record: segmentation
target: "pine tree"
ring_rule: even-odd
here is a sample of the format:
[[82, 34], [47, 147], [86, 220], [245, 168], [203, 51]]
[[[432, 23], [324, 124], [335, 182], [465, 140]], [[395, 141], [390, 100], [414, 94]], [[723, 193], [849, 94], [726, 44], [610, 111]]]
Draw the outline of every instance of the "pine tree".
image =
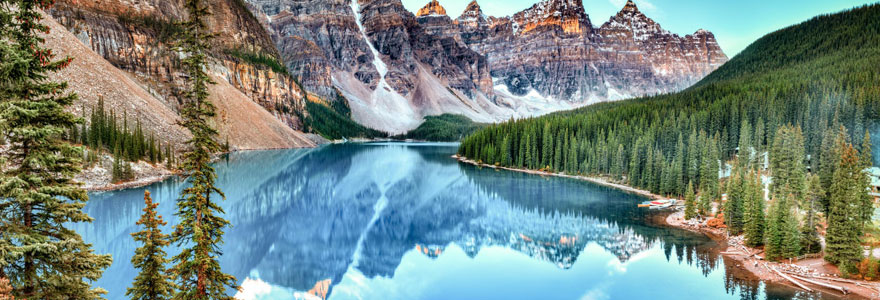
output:
[[696, 130], [694, 129], [689, 136], [688, 141], [686, 169], [686, 174], [690, 182], [694, 182], [699, 183], [700, 164], [701, 152], [698, 142], [698, 136]]
[[[870, 225], [872, 216], [874, 212], [873, 199], [868, 193], [862, 193], [862, 194], [859, 200], [860, 206], [860, 218], [863, 224]], [[873, 166], [872, 148], [869, 131], [866, 131], [862, 142], [860, 154], [860, 167], [863, 169]], [[857, 174], [856, 183], [865, 190], [870, 189], [870, 178], [863, 171], [862, 174]]]
[[753, 150], [751, 143], [751, 127], [748, 121], [744, 120], [739, 131], [739, 139], [738, 148], [739, 148], [737, 160], [737, 168], [744, 170], [751, 167], [754, 155]]
[[794, 127], [786, 125], [778, 129], [771, 148], [770, 159], [773, 178], [770, 189], [774, 197], [787, 197], [792, 194], [796, 200], [804, 198], [805, 189], [806, 171], [804, 149], [804, 137], [799, 127]]
[[845, 130], [841, 126], [840, 131], [836, 131], [829, 129], [825, 131], [822, 140], [818, 174], [822, 185], [822, 190], [827, 193], [821, 199], [821, 205], [827, 216], [830, 209], [829, 195], [834, 173], [839, 164], [840, 153], [838, 145], [845, 142]]
[[801, 244], [802, 240], [801, 233], [801, 228], [796, 215], [791, 207], [781, 209], [780, 211], [788, 212], [783, 217], [784, 241], [782, 247], [783, 252], [783, 257], [787, 258], [799, 256], [801, 252]]
[[136, 250], [131, 260], [132, 265], [140, 271], [131, 287], [127, 289], [126, 296], [134, 300], [155, 300], [170, 299], [174, 292], [174, 288], [171, 277], [166, 271], [165, 266], [167, 262], [166, 253], [162, 248], [169, 245], [169, 235], [163, 234], [160, 227], [166, 225], [161, 216], [157, 214], [156, 209], [159, 204], [152, 201], [149, 191], [145, 191], [144, 196], [145, 204], [144, 213], [136, 224], [143, 227], [142, 231], [131, 234], [135, 241], [143, 245]]
[[763, 188], [760, 181], [760, 177], [753, 173], [746, 179], [746, 211], [743, 217], [746, 219], [744, 227], [746, 245], [753, 247], [763, 245], [764, 241], [765, 222], [764, 203], [764, 195]]
[[[702, 165], [700, 169], [700, 213], [705, 216], [712, 213], [712, 204], [718, 197], [718, 181], [719, 177], [718, 154], [716, 146], [711, 142], [707, 142], [703, 148], [703, 152]], [[712, 141], [710, 138], [706, 141]]]
[[689, 183], [686, 189], [685, 200], [685, 220], [689, 220], [697, 217], [696, 205], [697, 205], [695, 197], [694, 187], [692, 182]]
[[790, 201], [791, 195], [774, 199], [768, 218], [767, 231], [765, 235], [765, 257], [769, 260], [776, 260], [793, 257], [798, 255], [800, 251], [800, 235], [799, 226], [796, 217], [793, 213]]
[[172, 271], [177, 278], [178, 291], [174, 299], [186, 300], [231, 299], [225, 292], [230, 288], [237, 288], [234, 277], [222, 272], [217, 257], [221, 255], [219, 245], [223, 243], [224, 230], [230, 223], [219, 215], [225, 213], [212, 196], [217, 195], [225, 199], [224, 193], [215, 185], [217, 175], [210, 163], [212, 154], [221, 150], [216, 138], [218, 132], [210, 126], [209, 120], [215, 116], [215, 107], [208, 99], [208, 85], [213, 83], [205, 72], [207, 61], [205, 52], [212, 37], [204, 20], [209, 11], [202, 0], [186, 0], [185, 4], [189, 19], [181, 24], [184, 29], [178, 48], [186, 56], [182, 61], [183, 68], [188, 75], [186, 79], [186, 92], [184, 96], [184, 106], [181, 111], [183, 127], [188, 129], [192, 136], [188, 143], [189, 148], [183, 157], [182, 169], [190, 185], [181, 192], [177, 214], [179, 221], [172, 236], [172, 241], [182, 248], [181, 253], [174, 257]]
[[550, 127], [550, 122], [544, 124], [542, 138], [541, 142], [543, 146], [541, 153], [542, 153], [540, 167], [544, 168], [552, 165], [554, 146], [553, 133]]
[[821, 189], [821, 182], [818, 176], [814, 174], [809, 176], [807, 182], [808, 183], [807, 196], [800, 205], [802, 211], [806, 212], [804, 223], [801, 230], [802, 241], [801, 242], [801, 250], [805, 253], [818, 253], [821, 249], [821, 244], [818, 232], [816, 228], [817, 221], [816, 208], [819, 198], [825, 194]]
[[857, 152], [850, 144], [840, 141], [838, 153], [840, 153], [839, 163], [834, 173], [833, 182], [828, 192], [830, 197], [830, 210], [828, 214], [828, 227], [826, 237], [826, 253], [825, 260], [842, 267], [846, 266], [851, 267], [860, 261], [862, 257], [861, 241], [862, 225], [859, 215], [859, 198], [866, 192], [857, 181], [862, 171]]
[[0, 228], [4, 239], [0, 245], [0, 275], [7, 277], [16, 290], [11, 293], [18, 299], [98, 299], [107, 291], [90, 286], [111, 263], [110, 255], [96, 255], [75, 231], [69, 229], [70, 224], [92, 221], [82, 210], [89, 197], [71, 178], [80, 171], [82, 150], [63, 140], [66, 130], [82, 121], [65, 110], [78, 96], [67, 92], [67, 83], [51, 81], [48, 74], [64, 69], [73, 60], [69, 57], [55, 61], [50, 49], [44, 48], [42, 36], [50, 29], [41, 23], [42, 11], [48, 10], [54, 1], [41, 1], [17, 1], [0, 5], [0, 16], [4, 24], [0, 36], [3, 59], [0, 63], [0, 120], [4, 120], [2, 133], [8, 146], [2, 155], [5, 162], [0, 181]]
[[672, 167], [673, 169], [672, 173], [672, 177], [675, 193], [680, 196], [686, 194], [684, 181], [686, 177], [685, 167], [687, 163], [686, 160], [686, 147], [685, 147], [682, 133], [679, 134], [676, 146], [676, 152], [675, 157], [673, 161]]
[[864, 168], [872, 167], [873, 163], [872, 148], [872, 144], [870, 134], [867, 130], [862, 141], [860, 153], [860, 162]]
[[634, 186], [638, 186], [641, 179], [639, 177], [641, 173], [640, 166], [641, 159], [639, 155], [640, 147], [640, 139], [635, 141], [632, 149], [630, 155], [628, 180], [630, 185]]
[[744, 175], [738, 172], [731, 177], [727, 184], [727, 200], [724, 207], [724, 220], [730, 234], [734, 235], [738, 235], [742, 233], [744, 229], [744, 202], [747, 195], [744, 186]]

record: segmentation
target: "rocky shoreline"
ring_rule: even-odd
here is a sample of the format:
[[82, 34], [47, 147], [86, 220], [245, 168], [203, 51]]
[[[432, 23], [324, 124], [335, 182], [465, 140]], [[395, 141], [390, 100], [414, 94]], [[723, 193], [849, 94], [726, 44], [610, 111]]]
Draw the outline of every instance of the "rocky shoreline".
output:
[[[835, 296], [843, 296], [842, 292], [836, 289], [811, 283], [804, 280], [828, 284], [845, 289], [847, 299], [880, 299], [880, 284], [861, 280], [851, 280], [839, 278], [837, 268], [824, 261], [821, 257], [815, 258], [807, 258], [790, 263], [767, 262], [762, 259], [763, 250], [746, 247], [741, 236], [737, 237], [729, 237], [725, 229], [709, 227], [702, 222], [684, 220], [684, 212], [681, 206], [675, 206], [675, 211], [659, 221], [660, 225], [673, 227], [704, 234], [721, 244], [719, 252], [725, 259], [729, 259], [748, 274], [742, 274], [767, 282], [781, 284], [801, 289], [805, 287], [812, 292], [820, 292]], [[544, 176], [551, 176], [577, 179], [615, 188], [654, 199], [665, 199], [666, 197], [625, 185], [614, 183], [605, 178], [570, 175], [532, 170], [496, 166], [477, 162], [457, 155], [452, 156], [459, 161], [476, 166]], [[799, 278], [798, 282], [801, 286], [795, 284], [781, 275], [791, 278]]]

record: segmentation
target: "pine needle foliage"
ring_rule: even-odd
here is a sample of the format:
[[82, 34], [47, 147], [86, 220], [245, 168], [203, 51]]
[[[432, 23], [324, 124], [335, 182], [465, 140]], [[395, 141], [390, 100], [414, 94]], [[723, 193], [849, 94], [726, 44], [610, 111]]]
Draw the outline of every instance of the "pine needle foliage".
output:
[[852, 267], [862, 259], [861, 237], [863, 232], [863, 223], [859, 212], [861, 205], [860, 201], [865, 191], [867, 181], [861, 167], [858, 153], [849, 142], [838, 144], [840, 156], [838, 167], [835, 171], [832, 184], [829, 191], [830, 210], [827, 217], [828, 221], [828, 228], [826, 236], [826, 253], [825, 260], [843, 267]]
[[0, 132], [9, 147], [1, 154], [5, 164], [0, 182], [0, 230], [3, 241], [0, 241], [0, 275], [7, 277], [15, 288], [12, 295], [20, 299], [99, 299], [107, 291], [92, 286], [112, 261], [109, 255], [99, 255], [69, 226], [74, 223], [91, 222], [92, 218], [82, 211], [89, 196], [72, 178], [80, 171], [82, 150], [64, 140], [66, 130], [82, 121], [64, 110], [78, 97], [67, 91], [67, 82], [50, 80], [48, 75], [69, 66], [72, 57], [55, 60], [51, 50], [43, 46], [44, 40], [41, 36], [50, 29], [41, 23], [42, 12], [50, 8], [54, 1], [49, 0], [35, 1], [14, 1], [0, 1], [0, 30], [0, 47], [4, 60], [0, 61], [0, 71], [3, 79], [0, 85]]
[[183, 247], [180, 253], [173, 258], [174, 265], [171, 270], [176, 277], [178, 290], [173, 299], [185, 300], [231, 299], [226, 291], [237, 288], [235, 278], [221, 270], [218, 259], [221, 254], [220, 246], [223, 242], [224, 229], [231, 224], [221, 216], [225, 212], [216, 202], [226, 197], [216, 185], [216, 172], [210, 164], [213, 153], [223, 150], [217, 141], [217, 131], [211, 126], [210, 121], [215, 115], [215, 107], [208, 99], [208, 84], [214, 84], [206, 72], [207, 64], [206, 52], [213, 36], [204, 20], [209, 13], [206, 4], [201, 0], [186, 0], [184, 4], [188, 14], [188, 19], [180, 25], [185, 29], [177, 45], [178, 49], [185, 57], [182, 61], [183, 70], [187, 73], [183, 107], [181, 111], [182, 126], [190, 131], [192, 138], [187, 143], [188, 149], [184, 155], [181, 167], [190, 185], [182, 191], [177, 203], [178, 208], [177, 215], [180, 223], [176, 225], [171, 241]]
[[142, 227], [141, 231], [131, 234], [134, 240], [141, 245], [136, 251], [130, 262], [135, 268], [140, 270], [131, 287], [127, 289], [126, 296], [133, 300], [158, 300], [171, 299], [174, 292], [173, 278], [168, 273], [165, 267], [167, 262], [166, 253], [163, 249], [169, 245], [169, 236], [161, 231], [161, 227], [167, 224], [156, 211], [159, 203], [154, 203], [148, 191], [144, 191], [144, 198], [145, 206], [143, 214], [136, 224]]
[[765, 229], [764, 192], [759, 175], [754, 172], [750, 172], [746, 178], [745, 201], [745, 212], [744, 216], [745, 220], [744, 231], [746, 245], [752, 247], [756, 247], [764, 244], [764, 235]]

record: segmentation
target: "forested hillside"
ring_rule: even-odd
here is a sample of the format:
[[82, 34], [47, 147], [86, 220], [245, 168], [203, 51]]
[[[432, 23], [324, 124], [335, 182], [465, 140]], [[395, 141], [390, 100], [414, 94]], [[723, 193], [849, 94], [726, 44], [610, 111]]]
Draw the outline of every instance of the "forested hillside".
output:
[[[734, 235], [745, 230], [748, 243], [755, 246], [767, 243], [766, 253], [770, 259], [795, 256], [804, 251], [817, 251], [814, 213], [825, 213], [828, 224], [828, 246], [826, 259], [834, 263], [848, 263], [846, 270], [854, 272], [854, 265], [861, 256], [857, 248], [863, 227], [855, 222], [869, 222], [873, 209], [866, 193], [867, 177], [860, 170], [871, 163], [870, 139], [867, 128], [877, 119], [880, 106], [880, 4], [875, 4], [821, 17], [766, 35], [695, 86], [678, 93], [591, 106], [576, 110], [489, 126], [466, 138], [459, 148], [459, 155], [489, 164], [566, 173], [603, 176], [659, 194], [687, 197], [690, 216], [711, 214], [713, 201], [720, 203], [722, 193], [729, 193], [729, 199], [724, 205], [726, 223]], [[762, 179], [772, 178], [766, 229], [764, 223], [764, 203], [752, 199]], [[723, 188], [718, 176], [728, 162], [734, 167], [732, 179]], [[757, 221], [761, 222], [757, 228], [742, 228]]]
[[437, 116], [427, 116], [424, 121], [420, 126], [404, 135], [394, 137], [400, 139], [408, 139], [432, 141], [451, 142], [458, 141], [474, 132], [487, 126], [486, 124], [474, 122], [465, 116], [452, 114], [444, 114]]
[[[682, 194], [688, 181], [700, 182], [697, 169], [706, 151], [719, 159], [731, 158], [740, 143], [748, 143], [760, 151], [766, 149], [780, 125], [791, 124], [800, 127], [805, 136], [805, 154], [819, 158], [823, 138], [840, 125], [844, 126], [852, 140], [860, 143], [869, 121], [876, 118], [880, 101], [880, 6], [876, 4], [829, 16], [821, 16], [798, 25], [775, 32], [762, 38], [696, 86], [679, 93], [596, 105], [537, 118], [524, 119], [491, 126], [466, 138], [459, 149], [461, 155], [491, 164], [587, 174], [606, 174], [626, 176], [631, 184], [661, 193]], [[661, 189], [661, 175], [664, 171], [677, 173], [671, 185]], [[815, 170], [819, 159], [807, 161]]]

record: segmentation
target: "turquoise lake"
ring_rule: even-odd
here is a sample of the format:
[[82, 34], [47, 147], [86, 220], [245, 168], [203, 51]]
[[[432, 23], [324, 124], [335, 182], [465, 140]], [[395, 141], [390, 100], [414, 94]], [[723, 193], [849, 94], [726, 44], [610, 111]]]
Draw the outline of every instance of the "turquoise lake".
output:
[[[702, 235], [656, 224], [664, 213], [635, 207], [645, 198], [583, 181], [502, 171], [463, 164], [450, 157], [457, 149], [457, 144], [369, 143], [329, 145], [314, 149], [241, 152], [232, 154], [216, 163], [220, 186], [228, 198], [221, 203], [233, 227], [226, 230], [221, 267], [236, 277], [243, 290], [229, 292], [240, 299], [488, 299], [566, 299], [579, 300], [630, 299], [826, 299], [833, 295], [804, 293], [784, 286], [770, 285], [740, 276], [734, 263], [719, 256], [717, 243]], [[143, 190], [148, 189], [159, 204], [159, 213], [170, 223], [175, 223], [175, 200], [184, 183], [172, 179], [138, 189], [93, 193], [85, 209], [96, 221], [74, 227], [98, 252], [111, 254], [115, 262], [95, 285], [109, 290], [108, 299], [121, 299], [137, 272], [129, 262], [136, 246], [130, 234], [140, 229], [135, 225], [143, 207]], [[174, 246], [166, 251], [178, 253]]]

